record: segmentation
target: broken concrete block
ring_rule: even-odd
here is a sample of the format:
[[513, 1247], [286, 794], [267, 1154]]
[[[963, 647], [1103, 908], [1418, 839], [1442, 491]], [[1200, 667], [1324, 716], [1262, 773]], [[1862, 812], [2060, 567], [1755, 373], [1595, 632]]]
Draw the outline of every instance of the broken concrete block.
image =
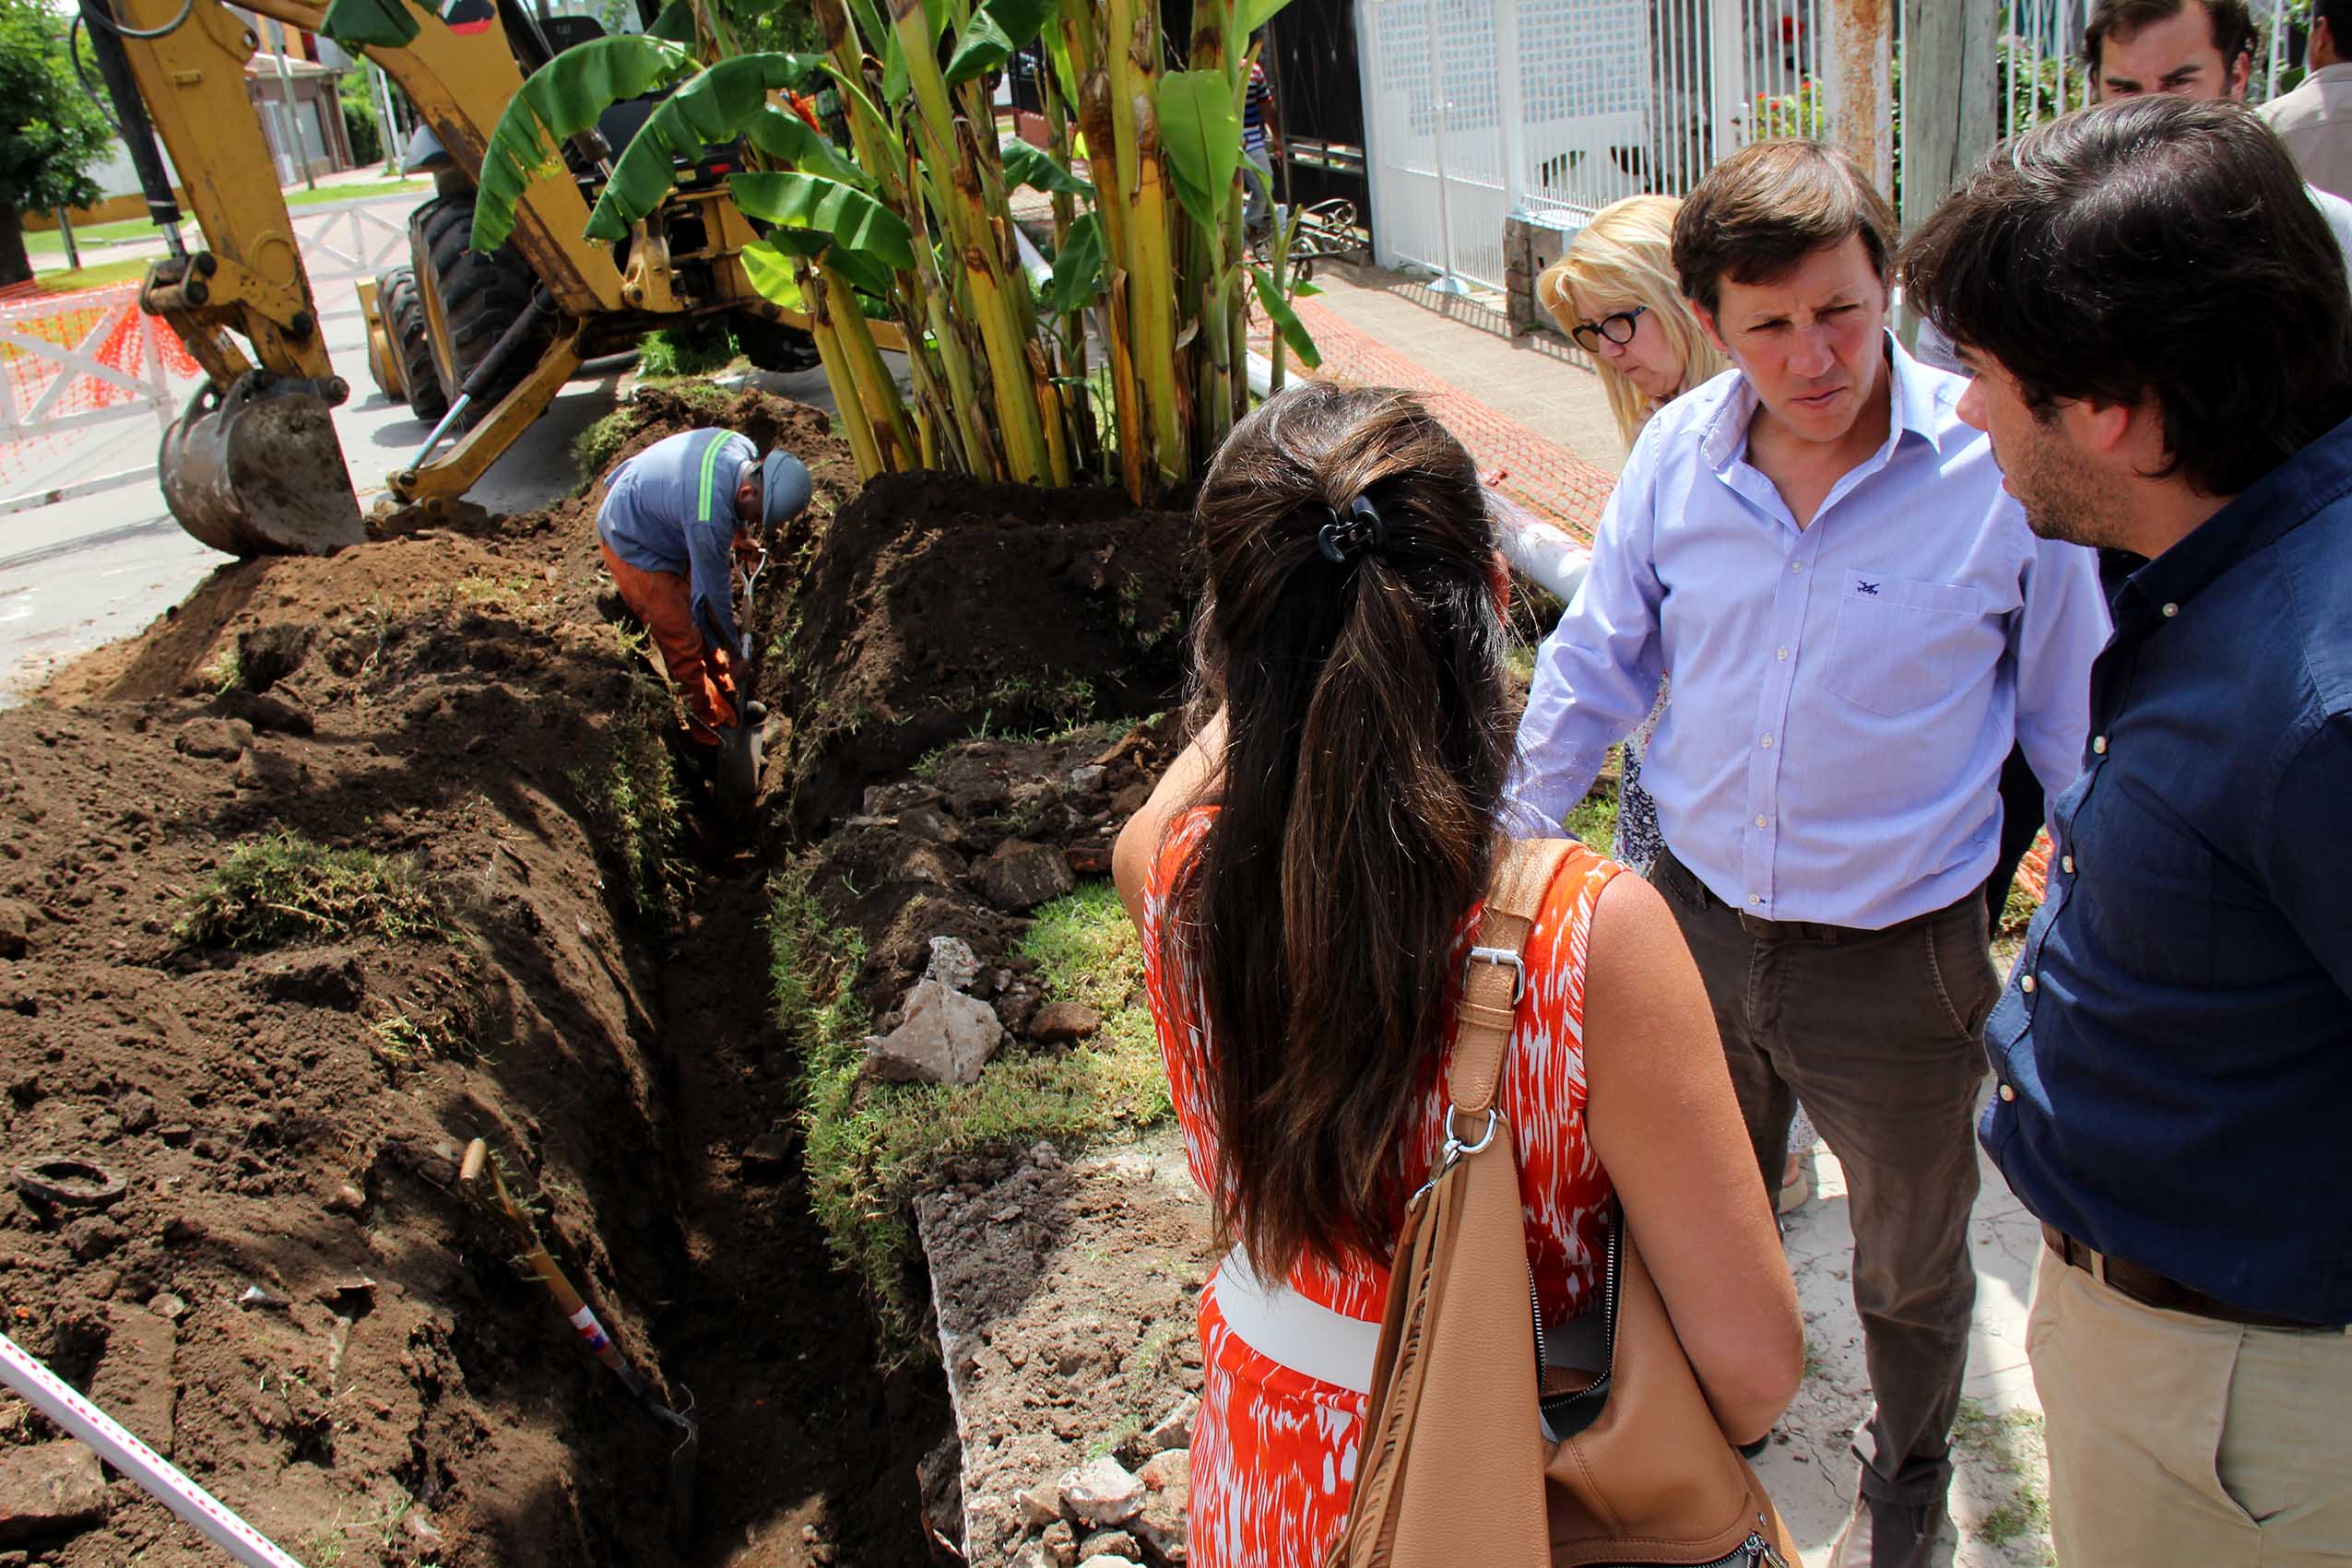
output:
[[1154, 1456], [1173, 1449], [1188, 1449], [1200, 1406], [1198, 1396], [1188, 1396], [1141, 1433], [1142, 1444]]
[[1134, 1534], [1163, 1560], [1180, 1564], [1188, 1560], [1187, 1519], [1189, 1502], [1189, 1449], [1178, 1448], [1158, 1454], [1138, 1472], [1138, 1479], [1149, 1491], [1131, 1526]]
[[173, 1409], [176, 1333], [172, 1318], [149, 1310], [117, 1303], [109, 1306], [109, 1335], [89, 1391], [93, 1401], [160, 1455], [170, 1456], [173, 1449]]
[[1040, 1537], [1040, 1542], [1053, 1568], [1074, 1568], [1079, 1559], [1074, 1529], [1068, 1521], [1058, 1521], [1047, 1526]]
[[1033, 1527], [1050, 1526], [1062, 1519], [1061, 1499], [1058, 1489], [1048, 1484], [1042, 1484], [1015, 1491], [1014, 1503], [1021, 1511], [1024, 1522]]
[[937, 982], [957, 991], [968, 991], [980, 972], [981, 963], [970, 945], [961, 938], [944, 935], [932, 937], [929, 942], [930, 957], [925, 972], [924, 979]]
[[1091, 1036], [1100, 1029], [1102, 1017], [1094, 1008], [1075, 1002], [1062, 1001], [1050, 1004], [1038, 1010], [1031, 1020], [1027, 1032], [1033, 1039], [1048, 1043], [1068, 1043]]
[[1081, 1522], [1099, 1528], [1117, 1525], [1134, 1516], [1144, 1502], [1146, 1490], [1141, 1480], [1111, 1456], [1101, 1456], [1070, 1474], [1061, 1485], [1062, 1496], [1069, 1512]]
[[84, 1527], [102, 1521], [105, 1512], [105, 1483], [97, 1455], [74, 1439], [0, 1450], [0, 1543], [13, 1542]]
[[1064, 853], [1055, 846], [1010, 838], [999, 845], [978, 867], [982, 892], [996, 906], [1011, 912], [1023, 912], [1072, 890], [1076, 880]]
[[901, 1081], [924, 1081], [966, 1085], [976, 1081], [982, 1068], [1002, 1042], [1005, 1031], [990, 1005], [955, 991], [933, 980], [924, 980], [910, 989], [902, 1007], [903, 1022], [887, 1036], [868, 1040], [869, 1055], [880, 1076]]

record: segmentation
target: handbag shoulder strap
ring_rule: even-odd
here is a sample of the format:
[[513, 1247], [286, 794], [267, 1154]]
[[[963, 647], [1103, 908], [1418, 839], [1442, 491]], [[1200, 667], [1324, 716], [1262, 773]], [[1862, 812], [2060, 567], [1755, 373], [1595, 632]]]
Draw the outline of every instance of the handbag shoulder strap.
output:
[[1453, 1110], [1474, 1115], [1493, 1108], [1516, 1008], [1527, 987], [1522, 952], [1547, 892], [1564, 862], [1582, 846], [1570, 840], [1507, 840], [1496, 856], [1465, 978], [1448, 1073], [1448, 1091]]

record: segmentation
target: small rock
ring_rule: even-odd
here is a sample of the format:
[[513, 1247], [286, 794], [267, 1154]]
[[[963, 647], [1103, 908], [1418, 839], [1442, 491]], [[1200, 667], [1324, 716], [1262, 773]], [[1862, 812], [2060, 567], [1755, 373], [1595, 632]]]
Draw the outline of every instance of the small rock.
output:
[[1097, 1531], [1081, 1542], [1078, 1549], [1081, 1560], [1091, 1560], [1105, 1555], [1131, 1559], [1141, 1555], [1141, 1549], [1134, 1535], [1123, 1529]]
[[1041, 1541], [1030, 1541], [1020, 1547], [1010, 1560], [1008, 1568], [1055, 1568], [1054, 1560]]
[[158, 1119], [158, 1108], [152, 1097], [142, 1091], [133, 1091], [118, 1099], [116, 1110], [122, 1131], [127, 1134], [142, 1133], [154, 1126]]
[[1041, 1535], [1039, 1543], [1055, 1568], [1074, 1568], [1079, 1559], [1074, 1529], [1068, 1521], [1058, 1521], [1047, 1526]]
[[355, 1318], [372, 1308], [377, 1286], [373, 1279], [364, 1275], [350, 1275], [337, 1279], [317, 1289], [313, 1298], [342, 1316]]
[[929, 942], [930, 957], [923, 977], [958, 991], [969, 991], [982, 966], [969, 943], [956, 937], [941, 935], [932, 937]]
[[1005, 1031], [990, 1005], [956, 992], [931, 979], [916, 984], [902, 1006], [903, 1021], [887, 1036], [868, 1040], [869, 1057], [880, 1076], [901, 1081], [924, 1081], [966, 1085], [976, 1081], [982, 1068], [1001, 1043]]
[[1058, 1490], [1051, 1485], [1041, 1484], [1014, 1492], [1014, 1502], [1027, 1526], [1050, 1526], [1062, 1519], [1061, 1501]]
[[1133, 1523], [1135, 1534], [1164, 1561], [1181, 1564], [1188, 1560], [1187, 1519], [1189, 1502], [1189, 1449], [1178, 1448], [1161, 1453], [1143, 1466], [1138, 1477], [1150, 1491]]
[[1141, 809], [1150, 798], [1151, 787], [1148, 784], [1137, 783], [1129, 785], [1111, 797], [1110, 810], [1114, 819], [1124, 819]]
[[1117, 1525], [1133, 1516], [1143, 1503], [1146, 1490], [1142, 1481], [1115, 1459], [1106, 1456], [1096, 1459], [1068, 1476], [1059, 1488], [1067, 1509], [1078, 1521], [1099, 1527]]
[[185, 722], [176, 733], [174, 748], [184, 755], [234, 762], [253, 741], [253, 728], [242, 722], [213, 718], [196, 718]]
[[1108, 1554], [1104, 1554], [1086, 1558], [1080, 1563], [1079, 1568], [1143, 1568], [1141, 1564], [1127, 1557]]
[[1197, 1397], [1188, 1396], [1141, 1434], [1144, 1444], [1153, 1456], [1173, 1449], [1188, 1449], [1200, 1404]]
[[744, 1147], [739, 1158], [740, 1170], [747, 1180], [770, 1181], [778, 1180], [790, 1162], [791, 1140], [785, 1132], [772, 1130], [755, 1138]]
[[64, 1229], [63, 1238], [68, 1249], [77, 1259], [85, 1262], [94, 1261], [114, 1251], [127, 1240], [127, 1234], [120, 1224], [101, 1215], [92, 1215], [75, 1220]]
[[1041, 994], [1034, 984], [1023, 979], [1001, 988], [994, 999], [993, 1006], [998, 1018], [1007, 1030], [1024, 1032], [1042, 1003]]
[[1063, 852], [1055, 846], [1008, 838], [981, 864], [977, 870], [982, 891], [994, 905], [1011, 912], [1024, 912], [1073, 890], [1076, 879]]
[[1031, 1038], [1046, 1043], [1066, 1043], [1087, 1038], [1098, 1031], [1102, 1022], [1101, 1015], [1093, 1008], [1076, 1002], [1062, 1001], [1047, 1005], [1038, 1010], [1030, 1021], [1028, 1032]]
[[258, 1286], [248, 1286], [238, 1299], [238, 1305], [248, 1310], [287, 1310], [291, 1303]]
[[20, 958], [27, 950], [34, 913], [32, 907], [20, 900], [0, 899], [0, 957]]
[[204, 1240], [207, 1233], [207, 1229], [202, 1220], [190, 1216], [176, 1216], [166, 1220], [161, 1228], [162, 1238], [167, 1244], [185, 1244]]
[[105, 1482], [97, 1456], [76, 1439], [0, 1449], [0, 1542], [14, 1542], [83, 1527], [102, 1521], [106, 1507]]
[[327, 1213], [356, 1214], [364, 1208], [367, 1200], [363, 1192], [352, 1183], [343, 1183], [338, 1185], [322, 1202], [322, 1207]]
[[900, 831], [914, 838], [931, 843], [951, 845], [961, 843], [963, 834], [955, 820], [938, 807], [927, 805], [907, 808], [899, 813], [896, 819]]
[[185, 1315], [189, 1308], [184, 1299], [175, 1293], [165, 1291], [152, 1296], [147, 1303], [148, 1310], [158, 1317], [175, 1321]]
[[1072, 770], [1068, 776], [1069, 784], [1073, 790], [1082, 793], [1093, 793], [1103, 789], [1108, 770], [1100, 764], [1087, 764]]
[[430, 1549], [441, 1546], [445, 1540], [444, 1535], [421, 1505], [409, 1507], [401, 1516], [401, 1528], [409, 1539], [422, 1548]]

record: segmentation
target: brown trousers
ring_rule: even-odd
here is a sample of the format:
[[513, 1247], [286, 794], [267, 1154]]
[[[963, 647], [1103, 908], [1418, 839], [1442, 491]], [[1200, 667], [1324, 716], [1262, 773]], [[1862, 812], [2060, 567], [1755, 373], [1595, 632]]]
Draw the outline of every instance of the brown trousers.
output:
[[703, 744], [716, 744], [716, 730], [736, 723], [737, 681], [728, 650], [707, 643], [693, 613], [689, 579], [681, 574], [644, 570], [623, 561], [609, 544], [599, 539], [602, 555], [624, 602], [647, 630], [661, 655], [663, 666], [690, 713], [689, 737]]
[[1876, 1408], [1853, 1439], [1864, 1494], [1890, 1503], [1940, 1503], [1950, 1483], [1949, 1435], [1963, 1380], [1976, 1281], [1966, 1227], [1979, 1185], [1973, 1108], [1989, 1067], [1978, 1035], [2000, 989], [1988, 952], [1986, 908], [1980, 894], [1880, 932], [1747, 921], [1712, 894], [1667, 850], [1653, 873], [1698, 963], [1767, 1195], [1777, 1195], [1793, 1104], [1800, 1099], [1846, 1174], [1856, 1251], [1850, 1277]]

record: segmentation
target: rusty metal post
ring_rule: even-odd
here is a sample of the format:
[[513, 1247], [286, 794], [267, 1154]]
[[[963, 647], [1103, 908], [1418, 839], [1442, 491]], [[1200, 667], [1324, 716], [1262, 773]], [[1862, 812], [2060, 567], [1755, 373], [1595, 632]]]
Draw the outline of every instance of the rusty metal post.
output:
[[1893, 0], [1823, 0], [1822, 70], [1826, 95], [1826, 140], [1850, 155], [1883, 194], [1893, 192], [1893, 161], [1891, 72], [1894, 26]]

